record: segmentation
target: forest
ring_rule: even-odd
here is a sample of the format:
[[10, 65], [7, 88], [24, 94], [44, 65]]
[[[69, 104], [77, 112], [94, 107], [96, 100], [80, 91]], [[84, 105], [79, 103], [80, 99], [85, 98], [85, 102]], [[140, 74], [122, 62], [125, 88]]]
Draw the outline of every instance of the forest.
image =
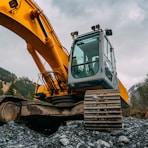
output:
[[0, 95], [11, 95], [21, 97], [28, 99], [33, 99], [35, 88], [35, 83], [30, 81], [29, 78], [25, 77], [17, 78], [18, 77], [14, 74], [2, 68], [0, 68]]
[[140, 114], [138, 115], [145, 114], [147, 111], [148, 113], [148, 74], [147, 74], [145, 79], [144, 81], [134, 85], [130, 88], [128, 92], [129, 92], [130, 104], [130, 114], [138, 114], [136, 115]]

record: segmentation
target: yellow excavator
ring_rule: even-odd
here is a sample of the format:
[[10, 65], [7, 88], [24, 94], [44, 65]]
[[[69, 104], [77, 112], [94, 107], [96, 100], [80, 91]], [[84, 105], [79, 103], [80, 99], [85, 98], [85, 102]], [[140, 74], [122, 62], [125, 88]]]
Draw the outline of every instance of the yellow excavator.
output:
[[[121, 107], [127, 107], [129, 104], [128, 94], [126, 89], [118, 78], [117, 76], [114, 50], [108, 38], [108, 36], [112, 35], [112, 30], [108, 29], [104, 30], [100, 28], [100, 25], [91, 26], [92, 31], [79, 36], [77, 31], [71, 33], [73, 40], [70, 55], [62, 45], [58, 39], [55, 32], [50, 23], [37, 4], [32, 0], [1, 0], [0, 5], [0, 25], [5, 27], [14, 32], [26, 41], [28, 51], [34, 60], [40, 72], [44, 84], [40, 86], [35, 93], [35, 98], [37, 99], [29, 100], [13, 96], [0, 96], [0, 123], [3, 124], [13, 120], [14, 121], [20, 123], [24, 123], [34, 129], [43, 130], [50, 132], [56, 131], [60, 124], [69, 120], [84, 120], [85, 128], [89, 130], [115, 130], [122, 129], [122, 120]], [[40, 58], [40, 56], [45, 60], [52, 70], [46, 70], [45, 66]]]

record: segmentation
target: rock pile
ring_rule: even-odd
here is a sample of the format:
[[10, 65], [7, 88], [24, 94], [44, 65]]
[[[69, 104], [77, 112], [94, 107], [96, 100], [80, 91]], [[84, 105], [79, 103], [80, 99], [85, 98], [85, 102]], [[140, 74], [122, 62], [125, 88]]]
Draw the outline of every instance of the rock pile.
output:
[[123, 130], [119, 131], [106, 132], [94, 131], [89, 131], [85, 130], [83, 121], [73, 121], [69, 122], [64, 126], [60, 126], [58, 131], [51, 135], [45, 135], [29, 129], [28, 127], [11, 122], [0, 127], [0, 148], [148, 148], [148, 120], [142, 119], [137, 119], [130, 117], [125, 117], [127, 118], [123, 118]]

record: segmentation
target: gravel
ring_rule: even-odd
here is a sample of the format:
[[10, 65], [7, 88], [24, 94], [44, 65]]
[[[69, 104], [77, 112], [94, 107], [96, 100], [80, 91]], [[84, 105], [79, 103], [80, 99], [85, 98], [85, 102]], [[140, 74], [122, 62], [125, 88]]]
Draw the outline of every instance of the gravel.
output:
[[47, 135], [34, 131], [23, 125], [20, 125], [12, 121], [4, 125], [0, 126], [0, 148], [148, 148], [148, 119], [138, 119], [130, 117], [124, 117], [123, 120], [123, 130], [117, 131], [107, 132], [93, 131], [89, 131], [85, 130], [83, 121], [71, 121], [66, 123], [66, 125], [61, 125], [58, 130], [58, 131], [51, 135]]

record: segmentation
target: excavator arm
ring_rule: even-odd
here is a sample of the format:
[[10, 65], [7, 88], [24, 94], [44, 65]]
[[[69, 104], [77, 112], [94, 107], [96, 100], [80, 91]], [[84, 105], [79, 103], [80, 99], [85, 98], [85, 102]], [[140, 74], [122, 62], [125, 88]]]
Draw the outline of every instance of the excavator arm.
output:
[[50, 90], [58, 90], [60, 86], [55, 86], [52, 81], [49, 74], [44, 67], [39, 57], [39, 53], [42, 56], [52, 69], [54, 73], [56, 73], [58, 81], [62, 85], [60, 87], [67, 84], [68, 58], [68, 53], [63, 47], [59, 41], [49, 21], [45, 16], [42, 11], [33, 0], [1, 0], [0, 9], [0, 25], [2, 25], [10, 30], [14, 32], [25, 40], [27, 44], [27, 48], [34, 60], [44, 78], [46, 82], [46, 84]]

